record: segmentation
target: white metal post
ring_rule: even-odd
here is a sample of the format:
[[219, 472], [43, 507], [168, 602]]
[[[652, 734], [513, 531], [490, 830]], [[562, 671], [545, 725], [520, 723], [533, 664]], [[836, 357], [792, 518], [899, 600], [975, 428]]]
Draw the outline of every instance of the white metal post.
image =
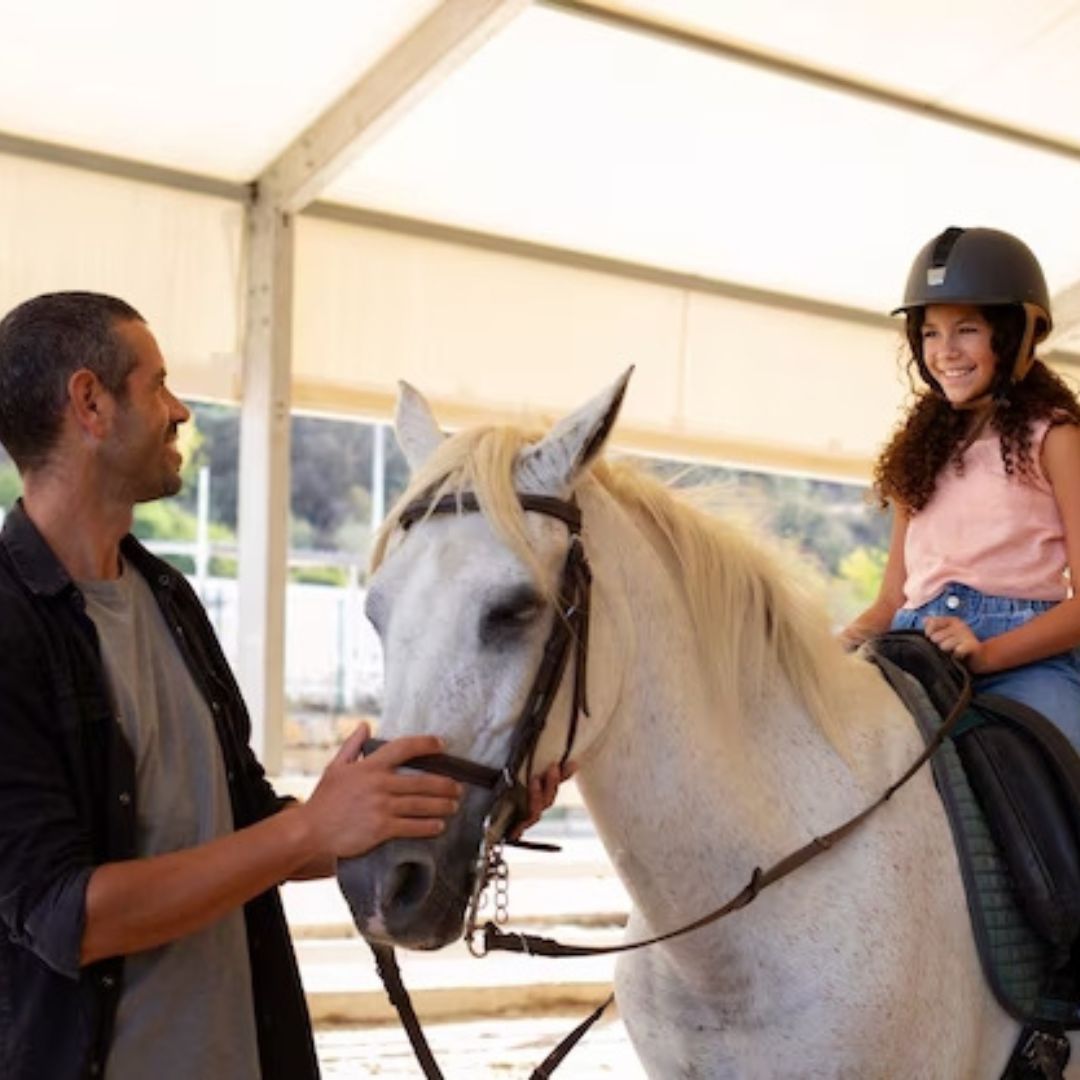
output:
[[254, 749], [271, 774], [281, 770], [285, 713], [284, 673], [285, 591], [287, 573], [289, 498], [290, 394], [294, 242], [291, 216], [257, 201], [249, 211], [248, 282], [240, 447], [239, 556], [239, 678], [252, 717]]

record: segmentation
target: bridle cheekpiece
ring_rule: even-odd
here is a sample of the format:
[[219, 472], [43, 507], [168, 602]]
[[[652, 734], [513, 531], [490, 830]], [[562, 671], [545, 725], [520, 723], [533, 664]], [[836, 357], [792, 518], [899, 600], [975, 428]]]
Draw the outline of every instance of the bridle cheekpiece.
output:
[[[588, 715], [586, 679], [591, 582], [591, 572], [581, 539], [582, 517], [577, 501], [519, 492], [518, 499], [524, 511], [543, 514], [561, 521], [568, 527], [570, 539], [556, 596], [556, 612], [543, 654], [524, 703], [516, 721], [504, 764], [498, 768], [448, 754], [425, 755], [408, 761], [408, 767], [446, 776], [492, 792], [492, 803], [484, 824], [482, 847], [477, 862], [474, 887], [467, 912], [465, 934], [471, 951], [483, 953], [483, 946], [474, 946], [481, 898], [489, 881], [504, 876], [501, 849], [508, 833], [525, 812], [536, 749], [560, 687], [572, 649], [574, 653], [573, 683], [567, 737], [560, 763], [565, 766], [573, 750], [580, 714]], [[481, 512], [481, 507], [474, 493], [462, 492], [435, 498], [422, 497], [408, 504], [400, 514], [399, 523], [406, 530], [431, 516]], [[372, 738], [363, 745], [364, 754], [372, 753], [383, 741]]]

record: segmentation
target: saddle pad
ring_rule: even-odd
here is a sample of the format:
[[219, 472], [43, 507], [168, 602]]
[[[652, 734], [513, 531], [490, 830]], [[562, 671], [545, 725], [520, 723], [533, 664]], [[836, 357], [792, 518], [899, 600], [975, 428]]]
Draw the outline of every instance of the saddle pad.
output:
[[[1051, 1022], [1067, 1028], [1080, 1028], [1080, 1005], [1071, 989], [1059, 988], [1053, 970], [1054, 949], [1038, 936], [1017, 904], [1010, 871], [988, 828], [987, 822], [969, 783], [953, 742], [947, 738], [932, 760], [934, 779], [947, 813], [958, 855], [975, 939], [985, 975], [1002, 1007], [1018, 1020]], [[929, 741], [943, 720], [916, 679], [880, 656], [875, 659], [912, 713], [924, 739]], [[960, 718], [957, 731], [980, 720], [972, 711]]]

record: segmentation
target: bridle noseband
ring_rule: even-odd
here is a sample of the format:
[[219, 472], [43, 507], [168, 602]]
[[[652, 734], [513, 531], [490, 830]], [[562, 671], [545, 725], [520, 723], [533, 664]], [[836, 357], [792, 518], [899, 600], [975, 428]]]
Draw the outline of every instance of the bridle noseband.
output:
[[[466, 938], [473, 951], [479, 901], [488, 881], [500, 872], [502, 841], [524, 813], [528, 802], [528, 780], [532, 773], [536, 749], [563, 679], [570, 654], [574, 650], [573, 684], [566, 741], [561, 760], [563, 766], [569, 760], [576, 738], [579, 716], [588, 713], [586, 679], [591, 583], [591, 573], [581, 538], [582, 516], [577, 501], [518, 492], [521, 509], [561, 520], [568, 528], [570, 539], [557, 592], [555, 614], [541, 660], [513, 729], [505, 762], [500, 769], [448, 754], [428, 755], [409, 761], [409, 767], [443, 775], [492, 792], [492, 802], [484, 826], [483, 845], [477, 865], [476, 879], [466, 921]], [[406, 530], [430, 517], [481, 512], [480, 502], [473, 493], [463, 492], [436, 498], [420, 498], [408, 504], [400, 514], [400, 525]], [[369, 739], [362, 748], [366, 755], [383, 744], [381, 740]]]

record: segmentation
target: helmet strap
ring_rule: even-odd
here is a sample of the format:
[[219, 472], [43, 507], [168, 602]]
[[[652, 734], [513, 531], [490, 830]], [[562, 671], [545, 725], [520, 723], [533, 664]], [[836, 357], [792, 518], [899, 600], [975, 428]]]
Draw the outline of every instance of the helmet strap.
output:
[[1025, 302], [1023, 306], [1026, 319], [1025, 331], [1013, 365], [1011, 377], [1011, 382], [1015, 383], [1021, 381], [1028, 373], [1034, 361], [1035, 332], [1039, 319], [1045, 320], [1046, 316], [1041, 307], [1034, 304]]

